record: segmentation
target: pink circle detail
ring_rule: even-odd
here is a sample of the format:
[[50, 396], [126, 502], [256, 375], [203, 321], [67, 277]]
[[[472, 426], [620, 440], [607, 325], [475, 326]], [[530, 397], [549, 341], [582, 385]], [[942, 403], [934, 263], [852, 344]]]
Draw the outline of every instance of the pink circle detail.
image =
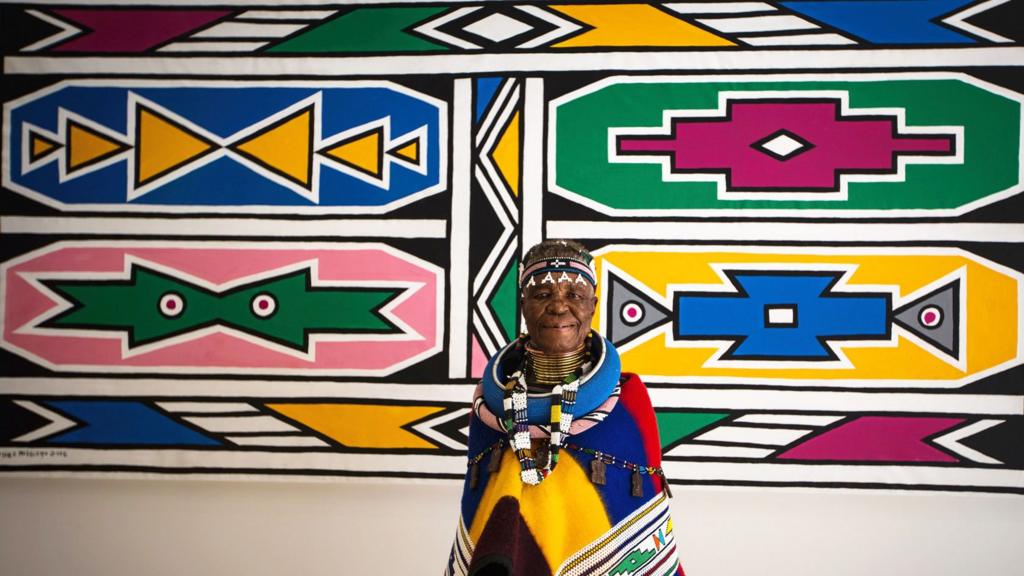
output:
[[261, 293], [254, 297], [251, 303], [252, 312], [257, 316], [263, 318], [269, 317], [276, 311], [277, 303], [273, 295], [266, 293]]
[[940, 326], [944, 317], [941, 309], [935, 306], [928, 306], [920, 311], [918, 318], [922, 325], [927, 328], [934, 328]]
[[640, 321], [643, 317], [643, 309], [635, 302], [627, 302], [622, 308], [620, 313], [624, 321], [629, 324], [634, 324]]
[[159, 311], [165, 316], [173, 318], [182, 314], [185, 307], [185, 302], [182, 296], [175, 292], [167, 292], [161, 296], [158, 303]]

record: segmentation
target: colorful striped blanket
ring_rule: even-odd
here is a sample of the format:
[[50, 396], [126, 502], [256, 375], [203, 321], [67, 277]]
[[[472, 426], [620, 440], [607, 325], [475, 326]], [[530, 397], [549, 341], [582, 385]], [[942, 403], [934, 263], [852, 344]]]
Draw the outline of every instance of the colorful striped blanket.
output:
[[[487, 426], [477, 417], [472, 418], [470, 428], [469, 465], [464, 486], [458, 530], [445, 575], [502, 574], [529, 576], [556, 575], [682, 575], [663, 476], [648, 469], [660, 469], [661, 459], [657, 425], [646, 389], [636, 374], [622, 374], [618, 401], [603, 421], [570, 438], [555, 470], [540, 484], [532, 487], [520, 481], [519, 464], [503, 433]], [[490, 573], [487, 567], [505, 567]]]

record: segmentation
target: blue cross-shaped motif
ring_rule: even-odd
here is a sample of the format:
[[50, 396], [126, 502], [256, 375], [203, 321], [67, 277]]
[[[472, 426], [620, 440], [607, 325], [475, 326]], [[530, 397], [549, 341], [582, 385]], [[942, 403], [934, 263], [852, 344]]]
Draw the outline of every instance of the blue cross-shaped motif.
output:
[[[676, 292], [674, 298], [674, 337], [678, 340], [733, 340], [733, 344], [721, 358], [740, 360], [830, 360], [838, 357], [829, 342], [856, 340], [889, 340], [891, 328], [891, 293], [833, 292], [832, 288], [842, 275], [837, 271], [729, 271], [725, 273], [738, 291], [732, 293], [712, 292]], [[786, 308], [793, 311], [792, 322], [774, 323], [768, 319], [768, 310]]]

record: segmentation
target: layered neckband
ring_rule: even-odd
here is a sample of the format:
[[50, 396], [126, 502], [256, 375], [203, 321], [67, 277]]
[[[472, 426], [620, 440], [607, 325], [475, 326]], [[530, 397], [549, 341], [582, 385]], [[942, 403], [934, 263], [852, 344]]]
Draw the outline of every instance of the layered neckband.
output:
[[565, 378], [576, 373], [592, 353], [588, 345], [590, 336], [588, 334], [588, 341], [580, 345], [577, 350], [564, 354], [549, 354], [531, 347], [528, 340], [525, 346], [525, 373], [527, 384], [532, 386], [536, 385], [540, 387], [551, 388], [564, 382]]
[[[529, 356], [527, 338], [520, 338], [504, 349], [493, 359], [486, 370], [483, 385], [484, 398], [493, 413], [505, 415], [501, 426], [507, 431], [509, 442], [520, 463], [521, 480], [526, 484], [537, 485], [557, 466], [560, 450], [570, 434], [574, 414], [578, 408], [585, 415], [609, 397], [617, 384], [620, 374], [618, 357], [610, 343], [590, 331], [583, 349], [583, 356], [574, 371], [555, 384], [548, 395], [532, 397], [528, 394], [525, 372]], [[546, 417], [550, 428], [550, 454], [542, 463], [535, 459], [531, 441], [530, 424], [539, 424]], [[587, 405], [576, 406], [585, 389]], [[500, 397], [500, 411], [492, 402]]]
[[[619, 355], [612, 344], [596, 332], [592, 332], [590, 359], [590, 366], [583, 369], [577, 396], [576, 411], [581, 414], [591, 412], [603, 403], [618, 384], [621, 370]], [[525, 350], [525, 340], [520, 338], [507, 345], [491, 358], [484, 371], [482, 379], [484, 400], [488, 408], [496, 415], [502, 414], [505, 385], [511, 374], [521, 367]], [[546, 424], [549, 416], [548, 407], [548, 396], [545, 394], [529, 400], [528, 411], [528, 421], [532, 424]]]

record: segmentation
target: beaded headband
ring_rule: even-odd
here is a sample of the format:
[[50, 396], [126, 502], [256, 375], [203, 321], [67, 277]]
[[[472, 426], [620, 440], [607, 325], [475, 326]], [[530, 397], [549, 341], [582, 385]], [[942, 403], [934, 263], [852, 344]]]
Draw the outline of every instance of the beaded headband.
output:
[[[590, 256], [582, 253], [577, 257], [552, 257], [533, 261], [525, 268], [521, 267], [520, 280], [520, 289], [524, 289], [528, 286], [538, 284], [564, 282], [588, 282], [596, 289], [596, 272], [592, 265], [592, 258], [583, 259]], [[569, 273], [576, 274], [575, 279], [569, 277]]]

